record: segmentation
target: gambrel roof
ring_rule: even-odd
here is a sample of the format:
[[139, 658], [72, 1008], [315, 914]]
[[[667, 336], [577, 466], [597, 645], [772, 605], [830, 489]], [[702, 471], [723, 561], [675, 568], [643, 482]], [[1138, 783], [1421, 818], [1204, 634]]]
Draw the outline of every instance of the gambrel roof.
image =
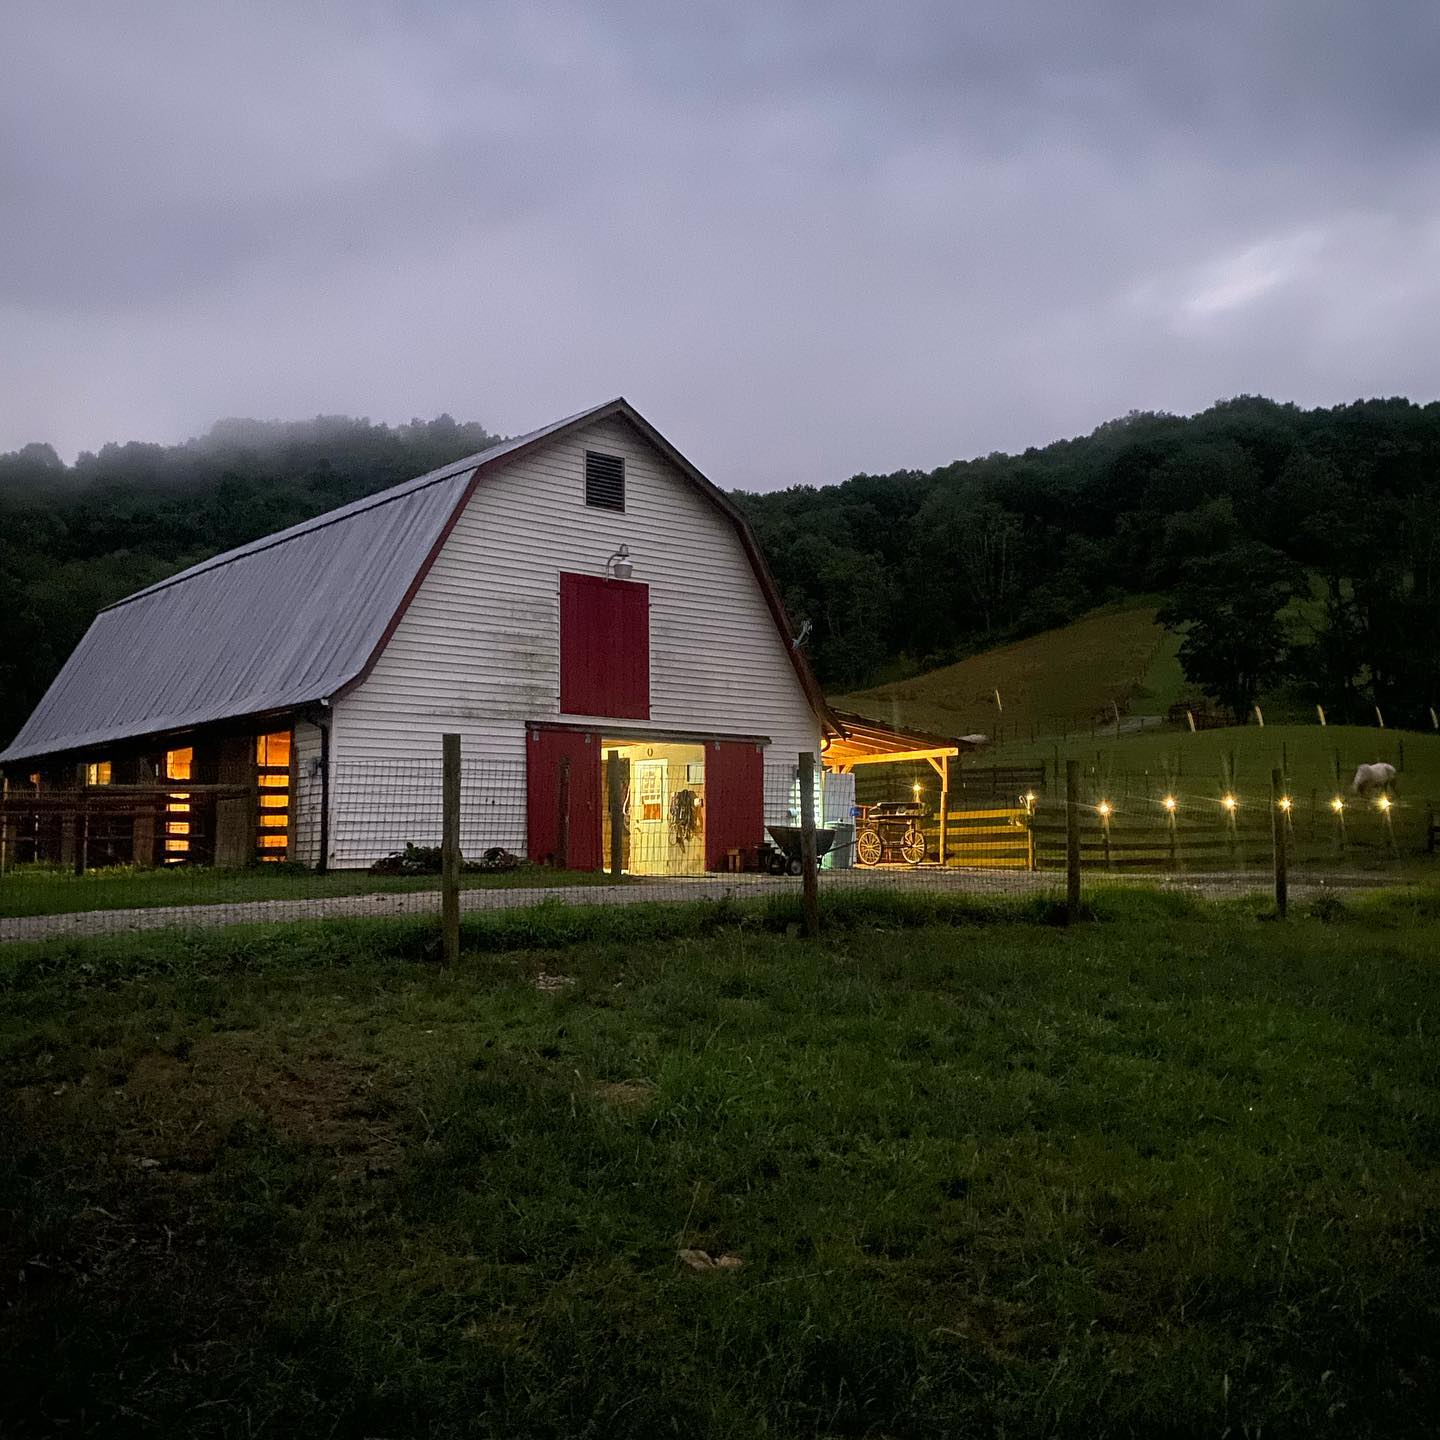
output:
[[776, 589], [744, 518], [736, 507], [621, 397], [277, 533], [213, 557], [103, 609], [0, 761], [15, 762], [223, 721], [289, 710], [329, 698], [363, 677], [380, 653], [485, 471], [567, 431], [616, 416], [625, 419], [682, 471], [734, 523], [792, 662], [817, 714], [829, 720], [825, 701], [793, 639]]

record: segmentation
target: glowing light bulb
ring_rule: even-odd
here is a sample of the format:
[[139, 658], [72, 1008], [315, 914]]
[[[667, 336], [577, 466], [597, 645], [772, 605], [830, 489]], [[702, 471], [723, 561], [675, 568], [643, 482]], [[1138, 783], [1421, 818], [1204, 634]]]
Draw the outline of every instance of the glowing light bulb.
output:
[[1280, 810], [1286, 813], [1290, 812], [1293, 802], [1290, 796], [1286, 795], [1280, 797], [1278, 802]]
[[1343, 812], [1345, 802], [1341, 796], [1335, 796], [1330, 803], [1330, 807], [1337, 815]]
[[1222, 804], [1226, 811], [1230, 812], [1234, 812], [1237, 807], [1237, 798], [1232, 794], [1225, 794], [1222, 798]]
[[1096, 807], [1098, 814], [1103, 818], [1108, 818], [1112, 812], [1112, 808], [1109, 802], [1102, 800]]
[[1177, 803], [1176, 798], [1172, 795], [1166, 795], [1162, 801], [1165, 811], [1173, 814], [1177, 808]]
[[1379, 809], [1383, 812], [1388, 812], [1391, 808], [1392, 802], [1390, 797], [1381, 795], [1377, 803]]

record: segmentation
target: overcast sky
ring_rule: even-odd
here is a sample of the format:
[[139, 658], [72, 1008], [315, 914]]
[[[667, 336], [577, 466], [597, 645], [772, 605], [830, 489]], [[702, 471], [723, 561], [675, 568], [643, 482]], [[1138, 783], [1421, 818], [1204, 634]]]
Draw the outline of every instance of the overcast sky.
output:
[[1190, 411], [1242, 391], [1325, 405], [1374, 393], [1433, 399], [1440, 390], [1440, 6], [1430, 0], [1189, 3], [984, 0], [862, 4], [799, 0], [490, 4], [467, 0], [365, 4], [6, 0], [0, 10], [0, 450], [48, 439], [67, 457], [110, 439], [180, 440], [227, 414], [291, 418], [338, 411], [392, 421], [447, 412], [514, 434], [622, 392], [721, 485], [772, 488], [1040, 444], [1136, 408]]

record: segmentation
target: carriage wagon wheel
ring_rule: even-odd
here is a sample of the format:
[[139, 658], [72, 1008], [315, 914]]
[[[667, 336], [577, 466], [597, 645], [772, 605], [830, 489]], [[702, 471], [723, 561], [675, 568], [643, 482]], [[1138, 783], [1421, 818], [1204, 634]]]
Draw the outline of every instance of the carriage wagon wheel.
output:
[[911, 865], [917, 865], [925, 859], [927, 846], [925, 837], [919, 829], [912, 825], [907, 828], [902, 838], [901, 853], [904, 860]]
[[872, 828], [860, 830], [856, 837], [856, 857], [859, 863], [866, 865], [874, 865], [879, 862], [883, 853], [882, 841], [877, 831]]

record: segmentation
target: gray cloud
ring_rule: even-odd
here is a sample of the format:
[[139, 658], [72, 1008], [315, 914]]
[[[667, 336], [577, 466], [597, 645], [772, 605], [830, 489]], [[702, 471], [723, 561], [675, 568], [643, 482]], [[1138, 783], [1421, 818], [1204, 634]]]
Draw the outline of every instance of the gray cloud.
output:
[[1376, 392], [1432, 397], [1438, 311], [1440, 14], [1431, 4], [1045, 4], [1014, 0], [886, 5], [614, 0], [607, 4], [66, 4], [10, 0], [0, 28], [0, 449], [43, 438], [70, 452], [114, 438], [180, 439], [225, 413], [289, 416], [340, 410], [394, 419], [446, 410], [515, 432], [614, 393], [626, 393], [721, 483], [766, 487], [1041, 443], [1138, 406], [1186, 410], [1243, 390], [1320, 404]]

